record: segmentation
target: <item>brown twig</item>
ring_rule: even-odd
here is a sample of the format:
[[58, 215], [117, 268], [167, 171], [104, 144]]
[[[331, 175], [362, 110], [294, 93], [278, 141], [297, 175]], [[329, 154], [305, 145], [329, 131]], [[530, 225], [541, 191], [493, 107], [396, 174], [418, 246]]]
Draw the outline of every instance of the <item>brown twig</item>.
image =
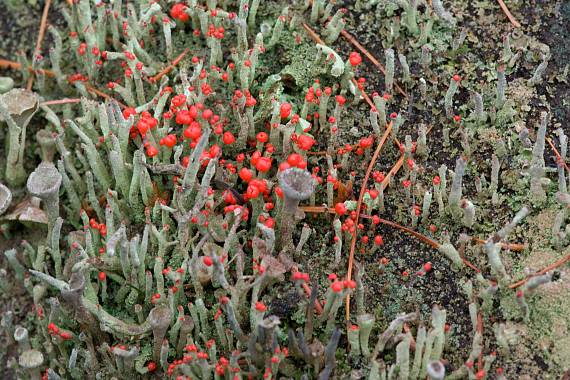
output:
[[181, 54], [172, 61], [173, 62], [157, 74], [149, 79], [152, 82], [156, 82], [160, 80], [164, 75], [166, 75], [175, 68], [188, 53], [191, 50], [187, 47]]
[[570, 170], [568, 166], [564, 160], [562, 158], [560, 154], [553, 143], [551, 138], [547, 137], [546, 136], [546, 140], [549, 144], [555, 155], [557, 159], [557, 163], [558, 163], [562, 164], [567, 171], [570, 172]]
[[505, 14], [511, 23], [514, 27], [519, 28], [521, 27], [521, 25], [514, 17], [506, 5], [503, 0], [497, 0], [502, 10]]
[[[417, 238], [417, 239], [435, 249], [439, 249], [440, 245], [437, 241], [433, 240], [426, 236], [416, 231], [409, 228], [396, 223], [385, 219], [380, 218], [376, 220], [378, 220], [380, 224], [384, 224], [395, 228], [405, 232]], [[333, 208], [329, 208], [322, 206], [302, 206], [301, 208], [304, 212], [313, 213], [321, 213], [328, 212], [334, 215], [335, 211]], [[461, 258], [464, 264], [479, 274], [482, 271], [469, 261], [463, 257]], [[371, 219], [372, 217], [368, 215], [364, 214], [360, 214], [360, 218], [367, 219]]]
[[404, 155], [402, 154], [398, 160], [390, 170], [384, 179], [381, 185], [383, 190], [384, 190], [389, 186], [391, 182], [391, 178], [395, 176], [398, 172], [402, 166], [404, 161]]
[[[348, 40], [348, 42], [355, 46], [363, 54], [385, 75], [385, 67], [365, 48], [348, 32], [346, 30], [342, 30], [341, 35]], [[394, 85], [397, 91], [406, 98], [408, 97], [405, 91], [394, 81]]]
[[539, 271], [534, 274], [527, 277], [510, 285], [509, 286], [510, 289], [515, 289], [523, 285], [531, 278], [537, 276], [542, 275], [563, 265], [567, 262], [570, 261], [570, 254], [568, 254], [560, 259]]
[[[44, 37], [47, 24], [47, 18], [49, 13], [49, 9], [51, 5], [51, 0], [46, 0], [45, 3], [41, 20], [37, 39], [35, 48], [33, 54], [32, 59], [38, 55], [41, 49], [41, 47]], [[33, 85], [34, 75], [32, 75], [28, 80], [26, 88], [31, 91]]]
[[[392, 124], [391, 122], [387, 124], [384, 134], [379, 142], [377, 147], [370, 161], [363, 180], [361, 186], [359, 197], [357, 203], [355, 225], [358, 225], [360, 213], [362, 206], [364, 196], [367, 188], [367, 184], [373, 168], [377, 160], [381, 150], [392, 130]], [[349, 254], [347, 275], [347, 279], [351, 280], [354, 262], [354, 256], [356, 245], [356, 237], [357, 233], [356, 229], [354, 234], [352, 237]], [[346, 300], [346, 320], [349, 320], [350, 316], [350, 295], [347, 295]]]
[[45, 106], [56, 105], [66, 104], [77, 103], [81, 102], [81, 99], [79, 98], [65, 98], [64, 99], [52, 100], [43, 102], [39, 105]]
[[[507, 249], [513, 251], [522, 251], [526, 248], [526, 244], [512, 243], [500, 243], [503, 249]], [[471, 237], [473, 241], [480, 245], [486, 243], [486, 241], [482, 239], [474, 237]]]
[[85, 82], [85, 86], [88, 92], [90, 92], [96, 95], [105, 99], [108, 99], [116, 101], [122, 109], [124, 109], [128, 107], [123, 103], [119, 101], [111, 96], [99, 90], [91, 85]]
[[[0, 68], [7, 69], [17, 70], [21, 69], [21, 65], [19, 62], [2, 59], [0, 59]], [[35, 70], [30, 67], [28, 67], [28, 71], [31, 73], [40, 72], [49, 77], [55, 77], [55, 73], [53, 71], [42, 69]]]
[[403, 226], [391, 221], [384, 219], [380, 218], [379, 220], [381, 224], [389, 225], [390, 226], [401, 230], [407, 233], [412, 235], [424, 243], [435, 249], [439, 249], [440, 245], [439, 243], [420, 233], [407, 227]]

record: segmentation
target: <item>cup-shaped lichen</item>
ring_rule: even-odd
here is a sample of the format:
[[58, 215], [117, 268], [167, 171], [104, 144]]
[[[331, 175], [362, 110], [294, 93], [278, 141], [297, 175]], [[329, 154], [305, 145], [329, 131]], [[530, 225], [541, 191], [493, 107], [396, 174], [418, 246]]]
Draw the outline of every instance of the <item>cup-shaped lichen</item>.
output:
[[36, 140], [40, 146], [41, 150], [41, 155], [42, 161], [53, 162], [53, 158], [56, 152], [56, 138], [53, 132], [45, 129], [41, 129], [36, 134]]
[[23, 327], [19, 326], [15, 329], [14, 334], [14, 340], [19, 343], [18, 344], [21, 350], [21, 351], [25, 351], [29, 349], [30, 349], [29, 340], [29, 334], [27, 329]]
[[23, 352], [19, 357], [18, 364], [27, 371], [30, 376], [31, 380], [40, 380], [41, 378], [40, 366], [43, 364], [44, 359], [43, 354], [39, 351], [34, 349], [30, 349]]
[[427, 373], [430, 380], [443, 380], [445, 376], [445, 366], [438, 360], [432, 360], [434, 361], [430, 361], [427, 365]]
[[153, 332], [154, 341], [153, 350], [153, 357], [156, 362], [160, 359], [160, 352], [163, 340], [172, 318], [172, 315], [169, 307], [165, 305], [159, 305], [151, 310], [148, 316], [148, 322], [149, 322]]
[[11, 185], [16, 186], [20, 185], [25, 181], [26, 175], [23, 164], [24, 160], [24, 156], [26, 132], [26, 128], [32, 117], [37, 111], [39, 107], [39, 99], [37, 94], [31, 91], [23, 89], [13, 89], [0, 96], [0, 122], [5, 122], [8, 126], [8, 135], [9, 143], [7, 144], [8, 150], [5, 176], [7, 181]]
[[295, 221], [295, 217], [298, 207], [300, 201], [308, 199], [314, 191], [315, 184], [315, 180], [308, 171], [296, 168], [289, 168], [280, 173], [279, 178], [279, 184], [283, 192], [284, 201], [281, 213], [280, 228], [282, 243], [281, 247], [288, 247], [292, 246], [292, 232], [294, 228]]
[[59, 189], [63, 178], [53, 163], [47, 162], [42, 162], [30, 175], [27, 182], [27, 190], [34, 196], [39, 197], [43, 201], [45, 210], [48, 217], [48, 231], [51, 231], [59, 214]]
[[12, 194], [9, 188], [4, 185], [0, 183], [0, 215], [1, 215], [7, 210], [11, 203], [12, 199]]

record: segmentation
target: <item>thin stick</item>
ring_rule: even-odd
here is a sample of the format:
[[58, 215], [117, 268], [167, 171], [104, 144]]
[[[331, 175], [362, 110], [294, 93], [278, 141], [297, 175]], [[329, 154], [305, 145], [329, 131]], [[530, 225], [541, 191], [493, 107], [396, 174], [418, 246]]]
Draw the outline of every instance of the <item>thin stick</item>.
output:
[[[5, 69], [10, 69], [17, 70], [21, 69], [21, 65], [19, 62], [2, 59], [0, 59], [0, 68]], [[28, 67], [28, 71], [31, 73], [40, 72], [49, 77], [55, 77], [55, 73], [53, 71], [42, 69], [35, 70], [30, 67]]]
[[63, 99], [53, 100], [42, 102], [40, 105], [44, 106], [57, 105], [74, 103], [78, 103], [82, 101], [81, 100], [80, 98], [65, 98]]
[[[343, 29], [340, 34], [345, 38], [360, 51], [385, 75], [385, 67], [365, 48], [348, 32]], [[398, 92], [406, 98], [408, 98], [406, 93], [398, 84], [394, 82], [395, 87]]]
[[549, 144], [554, 153], [557, 158], [557, 163], [558, 163], [562, 164], [567, 171], [570, 172], [570, 170], [568, 166], [564, 160], [562, 158], [560, 154], [553, 143], [551, 138], [547, 137], [546, 136], [546, 140]]
[[404, 155], [402, 154], [398, 160], [390, 170], [387, 175], [382, 182], [381, 186], [384, 191], [390, 184], [392, 176], [393, 177], [397, 174], [399, 170], [402, 166], [404, 161]]
[[[315, 42], [321, 45], [326, 45], [325, 43], [320, 37], [308, 24], [304, 23], [303, 22], [303, 26], [310, 36], [314, 41]], [[374, 104], [370, 98], [364, 90], [364, 89], [361, 90], [363, 96], [365, 100], [371, 108], [374, 107]], [[359, 88], [358, 81], [357, 83], [356, 79], [352, 78], [352, 83], [358, 88]]]
[[383, 224], [388, 225], [401, 230], [407, 233], [412, 235], [424, 243], [435, 249], [439, 249], [440, 245], [439, 243], [420, 233], [407, 227], [403, 226], [391, 221], [385, 219], [379, 218], [380, 223]]
[[[364, 196], [367, 188], [367, 184], [373, 168], [378, 158], [380, 152], [385, 142], [392, 130], [392, 124], [391, 122], [387, 124], [384, 134], [379, 142], [372, 158], [371, 159], [362, 182], [356, 209], [356, 214], [355, 225], [358, 225], [360, 213], [362, 206]], [[347, 279], [350, 280], [352, 275], [354, 260], [354, 256], [356, 245], [357, 230], [356, 229], [352, 238], [350, 247], [348, 264]], [[349, 320], [350, 316], [350, 295], [346, 295], [346, 320]]]
[[[420, 233], [411, 229], [394, 222], [384, 219], [380, 218], [376, 220], [378, 220], [380, 224], [384, 224], [395, 228], [405, 232], [417, 238], [417, 239], [435, 249], [439, 249], [440, 245], [439, 243]], [[304, 206], [300, 208], [305, 212], [312, 213], [321, 213], [328, 212], [334, 215], [335, 211], [333, 208], [329, 208], [322, 206]], [[482, 271], [469, 261], [466, 258], [462, 257], [464, 264], [479, 274]], [[371, 219], [372, 217], [364, 214], [360, 214], [360, 218], [367, 219]]]
[[85, 83], [85, 86], [88, 92], [90, 92], [105, 99], [115, 100], [119, 105], [119, 106], [124, 109], [128, 107], [127, 106], [121, 102], [109, 95], [101, 91], [87, 83]]
[[154, 76], [150, 78], [151, 83], [152, 82], [156, 82], [161, 79], [164, 75], [166, 75], [175, 68], [188, 53], [190, 51], [187, 47], [181, 54], [172, 61], [172, 63], [160, 72]]
[[[526, 244], [512, 243], [500, 243], [502, 248], [503, 249], [507, 249], [513, 251], [522, 251], [526, 248]], [[479, 239], [481, 238], [472, 237], [472, 240], [479, 245], [485, 244], [487, 240]]]
[[[385, 69], [383, 65], [366, 49], [357, 41], [355, 37], [350, 34], [350, 33], [343, 29], [341, 30], [341, 34], [347, 41], [353, 45], [359, 50], [385, 75]], [[394, 83], [395, 87], [398, 92], [406, 98], [408, 97], [404, 90], [395, 82]], [[313, 35], [317, 34], [309, 28], [308, 25], [304, 24], [305, 29], [311, 34], [314, 40]], [[309, 0], [309, 3], [312, 4], [312, 0]], [[332, 17], [328, 17], [329, 22]], [[320, 44], [324, 44], [321, 40]]]
[[563, 265], [567, 262], [570, 261], [570, 254], [568, 254], [560, 259], [539, 271], [532, 275], [527, 277], [527, 278], [521, 280], [510, 285], [509, 286], [510, 289], [515, 289], [523, 285], [531, 278], [537, 276], [542, 275]]
[[[42, 16], [39, 29], [38, 36], [35, 48], [33, 54], [32, 59], [39, 54], [44, 37], [47, 24], [47, 18], [49, 13], [49, 9], [51, 5], [51, 0], [46, 0], [44, 7]], [[26, 88], [31, 91], [33, 85], [33, 81], [35, 76], [32, 75], [28, 80]]]
[[514, 27], [519, 28], [521, 27], [520, 23], [517, 21], [511, 13], [506, 5], [503, 0], [497, 0], [501, 8], [511, 23]]

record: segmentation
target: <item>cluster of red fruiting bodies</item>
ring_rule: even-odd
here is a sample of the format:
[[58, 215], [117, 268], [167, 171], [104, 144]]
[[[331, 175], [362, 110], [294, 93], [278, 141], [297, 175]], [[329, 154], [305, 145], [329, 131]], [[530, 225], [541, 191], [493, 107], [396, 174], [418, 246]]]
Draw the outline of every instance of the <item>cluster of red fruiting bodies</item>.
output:
[[64, 330], [60, 330], [58, 326], [53, 323], [49, 323], [47, 327], [48, 333], [53, 336], [57, 336], [64, 340], [68, 340], [72, 339], [73, 335], [68, 331]]

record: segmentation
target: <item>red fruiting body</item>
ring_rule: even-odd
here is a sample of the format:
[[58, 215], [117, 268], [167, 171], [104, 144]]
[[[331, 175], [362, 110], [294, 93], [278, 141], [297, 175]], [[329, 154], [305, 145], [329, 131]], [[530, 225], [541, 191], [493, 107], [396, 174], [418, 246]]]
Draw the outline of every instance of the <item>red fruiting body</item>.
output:
[[342, 291], [343, 289], [343, 282], [341, 281], [336, 281], [331, 284], [331, 288], [333, 292], [338, 293]]
[[213, 259], [209, 256], [204, 256], [203, 261], [204, 265], [205, 265], [209, 267], [213, 265]]
[[431, 262], [428, 262], [423, 265], [423, 268], [426, 273], [431, 271], [432, 270], [432, 266]]
[[233, 134], [231, 132], [227, 131], [223, 133], [222, 139], [224, 143], [224, 144], [229, 145], [234, 143], [235, 142], [235, 138]]
[[335, 206], [335, 211], [337, 215], [341, 216], [347, 213], [347, 209], [344, 203], [337, 203]]
[[98, 274], [98, 279], [101, 281], [105, 281], [106, 279], [106, 273], [102, 271], [101, 270]]
[[158, 153], [158, 152], [157, 148], [151, 145], [147, 147], [146, 151], [146, 155], [149, 157], [153, 157], [157, 155]]
[[256, 302], [255, 305], [255, 309], [259, 312], [265, 312], [267, 309], [266, 305], [261, 302]]
[[269, 138], [268, 134], [264, 132], [259, 132], [256, 136], [257, 141], [263, 143], [267, 142]]
[[459, 82], [461, 81], [461, 77], [457, 74], [456, 73], [453, 77], [453, 79], [455, 82]]
[[252, 171], [246, 168], [241, 168], [238, 174], [241, 179], [245, 182], [248, 182], [252, 179], [253, 175]]
[[270, 170], [271, 166], [271, 158], [267, 157], [260, 157], [255, 165], [256, 169], [261, 172], [266, 172]]
[[148, 363], [146, 367], [149, 372], [154, 372], [157, 368], [157, 366], [155, 362], [152, 361]]
[[343, 105], [344, 105], [346, 101], [345, 97], [341, 95], [337, 95], [336, 98], [337, 103], [342, 106]]
[[362, 62], [362, 58], [358, 52], [351, 52], [349, 56], [349, 60], [350, 64], [354, 67], [358, 65]]
[[292, 108], [291, 104], [287, 103], [283, 103], [280, 107], [280, 115], [281, 119], [286, 119], [290, 116]]
[[383, 245], [383, 239], [381, 235], [376, 235], [374, 238], [374, 244], [378, 246]]
[[310, 150], [313, 145], [315, 144], [315, 140], [311, 137], [307, 135], [299, 135], [297, 139], [297, 144], [299, 148], [306, 151], [306, 150]]
[[171, 17], [183, 22], [187, 22], [189, 19], [189, 15], [185, 13], [185, 9], [188, 7], [184, 4], [182, 3], [178, 3], [173, 5], [170, 11], [170, 12]]
[[59, 335], [63, 340], [69, 340], [73, 337], [71, 333], [66, 331], [62, 331]]
[[438, 185], [441, 183], [441, 180], [439, 176], [435, 176], [433, 179], [433, 184], [437, 186]]

